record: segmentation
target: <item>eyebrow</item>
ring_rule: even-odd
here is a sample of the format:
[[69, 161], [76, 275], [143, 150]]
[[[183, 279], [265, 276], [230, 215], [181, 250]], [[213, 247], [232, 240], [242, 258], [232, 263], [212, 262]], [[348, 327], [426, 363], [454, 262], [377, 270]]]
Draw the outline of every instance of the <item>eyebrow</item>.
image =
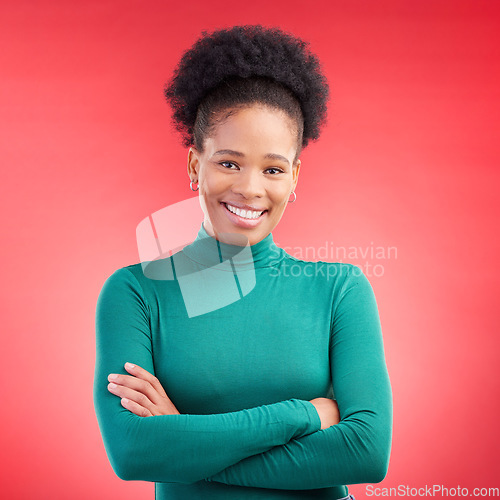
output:
[[[231, 155], [239, 157], [244, 157], [245, 155], [241, 152], [236, 151], [228, 149], [218, 150], [212, 157], [219, 156], [227, 155]], [[289, 165], [289, 160], [285, 157], [279, 154], [275, 153], [269, 153], [265, 155], [264, 156], [265, 159], [280, 160], [284, 162]]]

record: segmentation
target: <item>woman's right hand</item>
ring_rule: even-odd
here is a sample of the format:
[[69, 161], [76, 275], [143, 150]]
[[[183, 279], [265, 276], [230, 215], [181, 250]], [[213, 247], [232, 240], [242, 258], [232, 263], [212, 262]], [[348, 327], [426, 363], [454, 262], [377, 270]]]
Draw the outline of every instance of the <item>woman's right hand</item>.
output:
[[340, 415], [337, 403], [336, 401], [328, 398], [316, 398], [310, 401], [315, 407], [317, 411], [321, 421], [321, 429], [325, 429], [340, 422]]

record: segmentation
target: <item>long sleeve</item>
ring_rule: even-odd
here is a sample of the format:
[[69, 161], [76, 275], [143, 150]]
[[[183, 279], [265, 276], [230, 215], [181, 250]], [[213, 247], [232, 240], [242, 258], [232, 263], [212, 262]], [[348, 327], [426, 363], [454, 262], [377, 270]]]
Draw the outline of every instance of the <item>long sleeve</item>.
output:
[[305, 489], [322, 488], [337, 485], [380, 482], [387, 474], [392, 437], [392, 392], [385, 361], [382, 335], [377, 303], [370, 283], [358, 266], [351, 266], [333, 307], [330, 346], [330, 361], [334, 393], [339, 407], [341, 420], [337, 425], [291, 441], [261, 454], [250, 457], [205, 480], [234, 485], [281, 489]]
[[121, 406], [119, 398], [107, 390], [109, 373], [125, 373], [124, 363], [128, 361], [136, 363], [155, 375], [150, 322], [150, 309], [140, 284], [129, 270], [123, 268], [114, 272], [105, 282], [98, 297], [96, 311], [96, 360], [93, 392], [95, 409], [105, 448], [114, 471], [121, 479], [166, 482], [192, 483], [217, 473], [242, 460], [318, 430], [321, 423], [317, 411], [309, 401], [293, 399], [233, 412], [203, 415], [186, 414], [139, 417]]

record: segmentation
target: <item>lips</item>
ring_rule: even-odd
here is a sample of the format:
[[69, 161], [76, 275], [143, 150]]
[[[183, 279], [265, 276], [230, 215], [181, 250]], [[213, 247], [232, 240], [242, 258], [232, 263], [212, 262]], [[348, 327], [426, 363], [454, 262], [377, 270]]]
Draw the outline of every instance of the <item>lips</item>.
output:
[[222, 202], [226, 209], [242, 218], [252, 220], [256, 219], [263, 215], [266, 210], [264, 209], [252, 209], [245, 207], [245, 208], [229, 203]]
[[261, 215], [256, 218], [251, 219], [242, 217], [230, 211], [227, 206], [225, 202], [220, 202], [223, 207], [224, 211], [231, 222], [236, 225], [243, 228], [253, 228], [260, 224], [265, 217], [268, 211], [267, 209], [263, 211]]

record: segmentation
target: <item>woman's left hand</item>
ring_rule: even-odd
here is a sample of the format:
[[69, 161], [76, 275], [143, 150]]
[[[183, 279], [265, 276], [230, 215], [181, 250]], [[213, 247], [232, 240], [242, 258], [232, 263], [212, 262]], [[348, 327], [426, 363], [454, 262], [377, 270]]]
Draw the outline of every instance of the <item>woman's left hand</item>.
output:
[[115, 374], [111, 374], [107, 377], [110, 382], [107, 389], [112, 393], [120, 397], [122, 406], [138, 416], [144, 417], [160, 415], [176, 414], [180, 414], [168, 396], [157, 378], [146, 370], [137, 365], [126, 363], [124, 368], [132, 375]]

